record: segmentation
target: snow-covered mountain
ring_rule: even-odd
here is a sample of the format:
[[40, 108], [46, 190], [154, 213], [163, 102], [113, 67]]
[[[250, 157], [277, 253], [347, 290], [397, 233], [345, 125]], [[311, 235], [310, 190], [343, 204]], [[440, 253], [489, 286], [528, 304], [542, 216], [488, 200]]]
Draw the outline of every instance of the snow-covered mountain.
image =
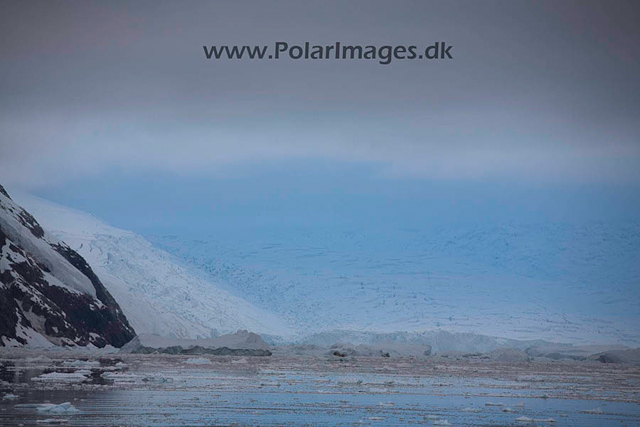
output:
[[0, 346], [10, 346], [93, 345], [101, 348], [108, 344], [120, 348], [136, 335], [116, 302], [83, 258], [66, 244], [46, 231], [31, 214], [14, 202], [4, 188], [0, 185]]
[[91, 215], [75, 210], [20, 192], [14, 192], [14, 198], [40, 218], [44, 226], [83, 256], [118, 302], [131, 324], [138, 333], [147, 333], [179, 338], [204, 338], [243, 329], [269, 335], [288, 335], [290, 331], [287, 325], [277, 317], [195, 275], [174, 262], [174, 257], [150, 244], [147, 240], [137, 234], [110, 226]]

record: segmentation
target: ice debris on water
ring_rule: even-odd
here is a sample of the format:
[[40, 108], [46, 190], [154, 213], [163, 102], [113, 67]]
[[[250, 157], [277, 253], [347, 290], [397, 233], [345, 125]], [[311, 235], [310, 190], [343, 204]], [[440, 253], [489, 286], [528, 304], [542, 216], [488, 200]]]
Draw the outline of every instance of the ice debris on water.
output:
[[117, 372], [112, 372], [108, 371], [101, 374], [101, 376], [106, 380], [110, 380], [115, 382], [113, 383], [135, 383], [138, 376], [134, 374], [123, 373]]
[[517, 418], [516, 417], [516, 422], [523, 423], [554, 423], [557, 421], [556, 420], [552, 418], [548, 418], [538, 419], [522, 416]]
[[96, 368], [100, 367], [100, 362], [96, 360], [87, 361], [83, 360], [67, 360], [62, 363], [64, 367], [87, 368]]
[[598, 408], [587, 410], [580, 411], [583, 413], [586, 414], [591, 414], [602, 415], [604, 412], [602, 408], [598, 407]]
[[57, 372], [46, 373], [32, 379], [32, 381], [41, 382], [55, 382], [74, 383], [78, 383], [86, 381], [91, 374], [91, 371], [87, 370], [80, 370], [73, 372], [69, 373]]
[[68, 414], [80, 412], [78, 409], [69, 402], [65, 402], [60, 404], [45, 403], [39, 404], [21, 404], [15, 405], [15, 408], [20, 409], [34, 409], [40, 412], [60, 414]]
[[200, 365], [207, 364], [211, 364], [211, 361], [208, 359], [200, 357], [201, 358], [190, 358], [185, 361], [186, 364], [195, 364]]

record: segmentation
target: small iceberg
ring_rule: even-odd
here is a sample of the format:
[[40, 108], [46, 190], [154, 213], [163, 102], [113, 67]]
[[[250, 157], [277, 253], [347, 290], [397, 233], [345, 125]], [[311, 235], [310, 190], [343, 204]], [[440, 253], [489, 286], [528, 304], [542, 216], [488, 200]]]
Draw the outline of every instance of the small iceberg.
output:
[[68, 414], [77, 413], [81, 411], [78, 409], [69, 402], [63, 402], [65, 403], [57, 404], [46, 403], [40, 404], [20, 404], [14, 405], [15, 408], [20, 409], [34, 409], [39, 412], [45, 413], [60, 414]]

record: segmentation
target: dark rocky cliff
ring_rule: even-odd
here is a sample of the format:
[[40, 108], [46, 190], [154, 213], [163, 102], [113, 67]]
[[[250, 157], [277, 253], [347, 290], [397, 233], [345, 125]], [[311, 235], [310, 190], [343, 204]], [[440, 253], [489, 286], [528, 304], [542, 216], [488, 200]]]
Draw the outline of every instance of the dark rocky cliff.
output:
[[4, 188], [0, 185], [0, 346], [11, 345], [38, 345], [49, 344], [68, 346], [74, 345], [103, 347], [107, 345], [121, 347], [134, 337], [135, 333], [117, 303], [100, 281], [86, 261], [76, 252], [64, 243], [47, 234], [34, 217], [13, 202]]

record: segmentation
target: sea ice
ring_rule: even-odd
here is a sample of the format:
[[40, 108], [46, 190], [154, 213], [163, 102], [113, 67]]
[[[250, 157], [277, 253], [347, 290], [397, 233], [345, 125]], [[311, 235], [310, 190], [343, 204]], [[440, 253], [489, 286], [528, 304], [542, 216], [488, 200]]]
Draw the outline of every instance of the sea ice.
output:
[[21, 404], [15, 405], [15, 408], [20, 409], [34, 409], [40, 412], [52, 413], [57, 414], [68, 414], [80, 412], [78, 409], [69, 402], [65, 402], [60, 404], [45, 403], [41, 404]]
[[100, 367], [100, 362], [96, 360], [87, 361], [81, 360], [66, 360], [68, 361], [64, 361], [62, 365], [66, 367], [85, 368]]
[[595, 414], [600, 415], [604, 413], [603, 409], [599, 407], [598, 408], [587, 410], [580, 411], [583, 413], [586, 414]]
[[190, 358], [185, 361], [186, 364], [193, 364], [198, 365], [211, 364], [211, 362], [209, 359], [203, 358]]
[[524, 416], [523, 416], [516, 418], [516, 422], [525, 423], [554, 423], [557, 421], [556, 420], [552, 418], [536, 419]]
[[80, 383], [86, 381], [91, 373], [89, 370], [79, 370], [74, 372], [69, 373], [57, 372], [46, 373], [32, 379], [32, 381], [41, 382], [53, 382], [76, 383]]

